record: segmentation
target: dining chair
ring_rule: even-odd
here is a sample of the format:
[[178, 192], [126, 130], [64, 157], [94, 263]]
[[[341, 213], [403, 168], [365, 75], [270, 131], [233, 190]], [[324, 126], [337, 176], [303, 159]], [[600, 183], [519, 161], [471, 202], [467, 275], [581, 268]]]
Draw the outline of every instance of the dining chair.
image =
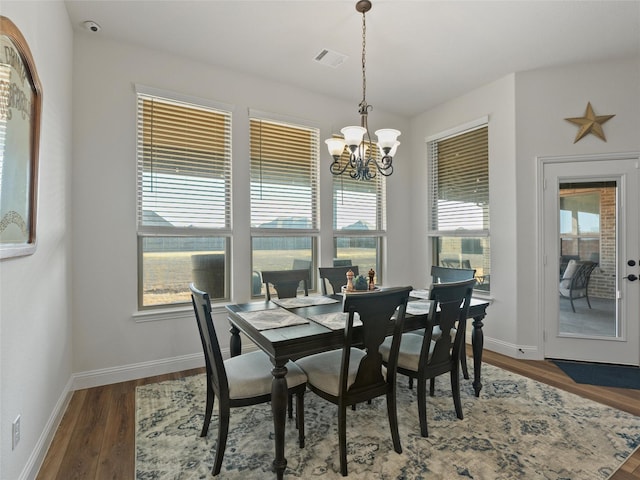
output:
[[[476, 269], [466, 268], [455, 268], [439, 266], [431, 266], [432, 283], [442, 283], [457, 282], [475, 278]], [[469, 378], [466, 354], [466, 350], [462, 349], [460, 359], [463, 375], [465, 379]], [[439, 330], [437, 326], [433, 333], [435, 337], [439, 334]], [[410, 377], [410, 388], [412, 385], [412, 380]]]
[[304, 295], [308, 297], [308, 286], [310, 283], [310, 270], [304, 269], [269, 271], [262, 271], [262, 280], [265, 285], [266, 299], [271, 301], [271, 285], [276, 292], [279, 298], [291, 298], [296, 297], [301, 283], [304, 291]]
[[319, 274], [322, 288], [322, 292], [324, 295], [328, 295], [327, 284], [328, 282], [331, 286], [334, 294], [341, 293], [341, 287], [346, 285], [346, 275], [349, 270], [351, 270], [355, 276], [359, 275], [359, 271], [358, 266], [337, 266], [332, 267], [319, 267]]
[[[347, 475], [346, 414], [348, 406], [367, 401], [382, 395], [386, 396], [387, 411], [394, 449], [397, 453], [402, 453], [398, 429], [396, 405], [396, 363], [408, 297], [412, 287], [397, 287], [377, 292], [345, 295], [344, 311], [348, 313], [345, 326], [343, 348], [301, 358], [296, 362], [307, 375], [307, 384], [311, 391], [328, 401], [338, 406], [338, 422], [340, 469], [343, 476]], [[379, 349], [391, 327], [394, 331], [385, 369]], [[357, 312], [362, 323], [362, 327], [354, 327], [354, 318]], [[395, 321], [391, 320], [397, 308]]]
[[591, 261], [578, 261], [571, 259], [568, 264], [559, 283], [559, 292], [561, 297], [570, 299], [573, 312], [575, 312], [574, 300], [582, 298], [586, 299], [588, 307], [591, 308], [588, 292], [589, 283], [591, 274], [598, 264]]
[[352, 260], [350, 259], [333, 258], [333, 265], [334, 267], [345, 266], [352, 266]]
[[452, 268], [469, 269], [471, 268], [469, 259], [446, 258], [442, 258], [441, 262], [443, 266]]
[[[221, 469], [228, 434], [231, 408], [247, 406], [270, 402], [273, 377], [271, 373], [273, 366], [268, 356], [260, 350], [240, 355], [223, 360], [221, 351], [211, 314], [210, 294], [197, 289], [192, 283], [190, 286], [192, 301], [205, 358], [207, 385], [205, 416], [200, 437], [207, 436], [215, 399], [218, 398], [218, 433], [214, 464], [212, 470], [213, 476], [218, 475]], [[304, 395], [306, 388], [306, 374], [293, 362], [289, 361], [286, 365], [288, 371], [286, 376], [289, 396], [296, 395], [296, 426], [298, 430], [298, 440], [300, 448], [304, 448]]]
[[[430, 380], [430, 395], [434, 396], [435, 384], [435, 377], [449, 372], [450, 376], [452, 395], [457, 418], [463, 419], [463, 415], [460, 396], [459, 369], [461, 351], [464, 347], [465, 327], [475, 280], [471, 279], [454, 283], [436, 284], [432, 285], [432, 298], [427, 320], [427, 325], [424, 336], [406, 332], [402, 335], [397, 360], [397, 369], [398, 373], [417, 379], [418, 410], [421, 436], [428, 437], [426, 409], [426, 380]], [[385, 362], [395, 366], [394, 338], [387, 338], [380, 348]], [[441, 333], [436, 337], [433, 333], [437, 325]]]

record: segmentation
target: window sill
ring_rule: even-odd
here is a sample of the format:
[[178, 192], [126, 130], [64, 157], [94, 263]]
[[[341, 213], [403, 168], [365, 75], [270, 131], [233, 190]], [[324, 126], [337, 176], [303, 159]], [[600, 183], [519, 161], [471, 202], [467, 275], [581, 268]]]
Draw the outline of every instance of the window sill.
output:
[[[194, 315], [193, 306], [187, 306], [159, 309], [154, 309], [135, 312], [132, 316], [132, 318], [136, 323], [140, 323], [170, 320], [174, 320], [186, 318], [193, 319]], [[212, 305], [212, 315], [226, 313], [226, 304], [216, 304]]]

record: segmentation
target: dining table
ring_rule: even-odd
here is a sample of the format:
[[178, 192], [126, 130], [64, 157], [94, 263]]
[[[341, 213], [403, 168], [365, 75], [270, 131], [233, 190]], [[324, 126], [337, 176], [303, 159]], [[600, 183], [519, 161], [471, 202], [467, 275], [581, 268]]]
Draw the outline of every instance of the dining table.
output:
[[[269, 356], [273, 365], [272, 376], [271, 405], [274, 425], [275, 455], [273, 466], [278, 480], [283, 479], [287, 463], [284, 452], [286, 419], [288, 400], [285, 364], [290, 360], [343, 347], [344, 339], [344, 329], [347, 314], [343, 312], [343, 294], [298, 296], [290, 299], [276, 299], [255, 301], [247, 303], [226, 305], [230, 325], [230, 356], [240, 355], [242, 347], [241, 333]], [[471, 301], [468, 316], [472, 321], [473, 387], [477, 398], [482, 388], [481, 370], [483, 343], [483, 320], [490, 302], [485, 299], [473, 297]], [[429, 309], [428, 290], [413, 290], [410, 295], [404, 322], [404, 332], [425, 328]], [[354, 332], [354, 343], [357, 343], [360, 329], [356, 328]], [[392, 334], [393, 326], [391, 321], [388, 334]]]

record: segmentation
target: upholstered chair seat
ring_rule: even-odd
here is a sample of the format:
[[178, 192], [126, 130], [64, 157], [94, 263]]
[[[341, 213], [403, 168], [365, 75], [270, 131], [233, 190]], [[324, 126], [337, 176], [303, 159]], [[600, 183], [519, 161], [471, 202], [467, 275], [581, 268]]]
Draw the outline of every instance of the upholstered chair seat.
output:
[[[268, 356], [263, 351], [255, 351], [224, 360], [224, 364], [227, 375], [229, 387], [229, 399], [242, 399], [266, 395], [270, 395], [272, 386], [273, 377], [271, 373], [273, 366]], [[290, 388], [298, 386], [306, 382], [306, 376], [299, 366], [290, 361], [285, 365], [288, 371], [286, 376], [288, 388]]]

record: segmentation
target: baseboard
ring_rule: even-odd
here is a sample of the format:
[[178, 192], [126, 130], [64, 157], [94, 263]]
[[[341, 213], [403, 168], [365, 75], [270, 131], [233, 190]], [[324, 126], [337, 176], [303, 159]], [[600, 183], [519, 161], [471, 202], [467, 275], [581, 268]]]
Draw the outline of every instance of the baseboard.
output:
[[204, 366], [204, 357], [201, 351], [194, 354], [190, 354], [178, 357], [174, 357], [109, 368], [77, 373], [73, 375], [73, 389], [75, 390], [100, 386], [127, 381], [202, 367]]
[[35, 480], [44, 460], [59, 425], [66, 411], [72, 396], [72, 378], [70, 378], [63, 390], [28, 460], [18, 480]]
[[[536, 345], [519, 345], [484, 336], [483, 349], [491, 351], [514, 358], [526, 360], [542, 360], [544, 357]], [[466, 340], [467, 344], [471, 344], [471, 335], [468, 331]]]

